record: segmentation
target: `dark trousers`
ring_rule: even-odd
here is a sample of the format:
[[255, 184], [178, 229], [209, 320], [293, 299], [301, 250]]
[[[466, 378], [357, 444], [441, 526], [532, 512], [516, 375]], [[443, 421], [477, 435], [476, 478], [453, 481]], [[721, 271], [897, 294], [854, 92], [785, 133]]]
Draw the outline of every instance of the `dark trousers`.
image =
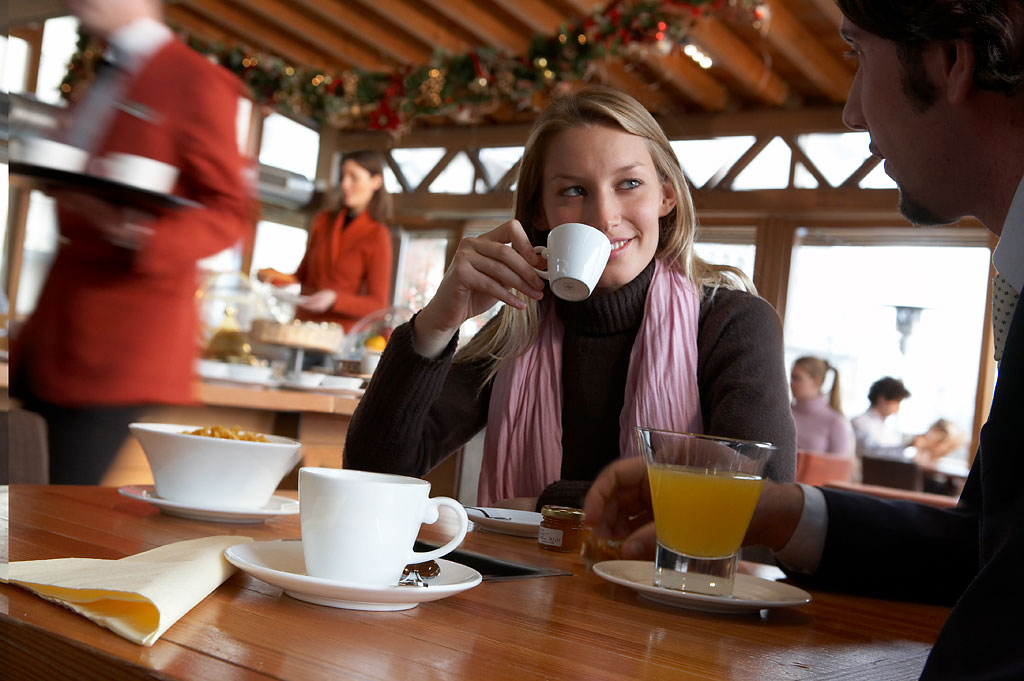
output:
[[99, 484], [129, 434], [128, 425], [138, 420], [148, 409], [148, 405], [112, 405], [80, 407], [64, 407], [28, 396], [23, 402], [24, 408], [38, 413], [46, 419], [49, 448], [49, 479], [51, 484], [70, 484], [93, 485]]

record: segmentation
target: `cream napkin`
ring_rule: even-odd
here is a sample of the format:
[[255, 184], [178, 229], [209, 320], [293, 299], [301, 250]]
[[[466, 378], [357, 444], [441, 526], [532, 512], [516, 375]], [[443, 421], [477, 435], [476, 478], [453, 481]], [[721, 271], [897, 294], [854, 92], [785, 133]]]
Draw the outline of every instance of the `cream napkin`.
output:
[[235, 568], [222, 557], [226, 547], [253, 540], [249, 537], [229, 536], [213, 536], [173, 543], [117, 560], [73, 558], [14, 562], [9, 564], [8, 581], [68, 608], [138, 644], [150, 646], [172, 625], [234, 573]]

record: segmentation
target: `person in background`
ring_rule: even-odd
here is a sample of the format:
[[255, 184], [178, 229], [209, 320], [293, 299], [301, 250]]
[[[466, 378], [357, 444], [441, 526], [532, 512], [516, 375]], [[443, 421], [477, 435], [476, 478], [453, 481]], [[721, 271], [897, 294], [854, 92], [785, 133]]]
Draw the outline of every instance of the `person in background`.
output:
[[295, 274], [284, 274], [272, 268], [260, 269], [257, 278], [280, 287], [298, 282], [308, 299], [297, 307], [296, 320], [339, 323], [347, 331], [361, 318], [389, 305], [393, 265], [391, 236], [387, 224], [391, 217], [391, 198], [384, 186], [384, 159], [380, 153], [373, 151], [353, 151], [342, 157], [338, 209], [320, 212], [314, 217], [305, 254]]
[[[408, 323], [395, 330], [351, 422], [344, 453], [345, 467], [418, 476], [427, 472], [486, 426], [478, 504], [532, 509], [549, 504], [579, 506], [592, 480], [606, 463], [635, 452], [634, 424], [772, 442], [779, 448], [767, 466], [771, 478], [791, 481], [795, 473], [795, 434], [788, 402], [779, 318], [738, 269], [706, 263], [694, 253], [695, 213], [680, 165], [660, 126], [636, 100], [612, 89], [589, 88], [554, 99], [540, 116], [525, 146], [515, 198], [515, 218], [478, 238], [464, 238], [434, 298]], [[548, 230], [567, 222], [583, 222], [606, 234], [613, 248], [594, 295], [575, 303], [556, 298], [532, 268], [543, 263], [533, 248], [546, 242]], [[459, 326], [500, 302], [505, 306], [457, 355]]]
[[955, 452], [967, 443], [967, 433], [960, 427], [947, 419], [941, 418], [932, 424], [925, 433], [917, 435], [913, 438], [908, 454], [917, 462], [926, 465], [934, 465], [938, 460]]
[[856, 441], [856, 455], [861, 456], [902, 456], [903, 449], [907, 444], [903, 435], [888, 425], [887, 420], [898, 412], [902, 401], [911, 395], [901, 380], [886, 376], [874, 382], [869, 389], [868, 398], [871, 405], [866, 412], [852, 419], [851, 423]]
[[251, 198], [236, 140], [236, 110], [243, 87], [233, 75], [182, 43], [163, 22], [161, 0], [69, 0], [69, 5], [85, 32], [106, 39], [113, 67], [103, 69], [70, 113], [60, 140], [87, 150], [92, 159], [116, 152], [146, 156], [175, 166], [180, 171], [173, 193], [194, 201], [198, 206], [156, 214], [67, 189], [56, 194], [61, 243], [35, 310], [12, 347], [12, 392], [28, 409], [44, 415], [48, 425], [51, 483], [98, 484], [127, 436], [129, 423], [139, 419], [151, 404], [192, 404], [193, 365], [197, 356], [196, 261], [236, 244], [249, 227], [248, 212]]
[[[845, 455], [851, 455], [853, 451], [853, 434], [850, 424], [842, 413], [839, 375], [838, 370], [825, 360], [817, 357], [803, 356], [796, 360], [792, 368], [790, 385], [794, 400], [791, 406], [797, 433], [797, 448], [804, 451]], [[823, 385], [829, 370], [834, 375], [828, 398], [822, 392]]]
[[[1024, 305], [1017, 304], [1010, 314], [998, 379], [967, 482], [955, 508], [940, 508], [825, 488], [766, 482], [744, 543], [769, 545], [790, 574], [811, 586], [886, 598], [935, 602], [954, 606], [921, 671], [921, 681], [1018, 681], [1024, 677], [1020, 616], [1024, 601], [1024, 458], [1021, 454], [1021, 416], [1024, 412]], [[843, 115], [850, 128], [870, 132], [872, 153], [886, 157], [885, 169], [899, 186], [901, 212], [915, 223], [941, 225], [973, 214], [999, 239], [992, 258], [997, 271], [1016, 292], [1024, 289], [1024, 4], [1019, 0], [838, 0], [844, 17], [841, 31], [859, 65]], [[655, 531], [648, 515], [651, 506], [643, 460], [623, 460], [610, 465], [593, 484], [584, 510], [597, 536], [624, 537], [623, 558], [649, 558], [654, 555]]]

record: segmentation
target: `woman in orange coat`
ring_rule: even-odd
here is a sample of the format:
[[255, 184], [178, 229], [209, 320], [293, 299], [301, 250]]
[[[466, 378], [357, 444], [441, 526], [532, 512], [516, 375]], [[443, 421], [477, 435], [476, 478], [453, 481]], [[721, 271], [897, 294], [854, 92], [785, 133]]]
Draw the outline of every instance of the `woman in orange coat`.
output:
[[384, 222], [390, 218], [390, 197], [384, 187], [383, 172], [384, 157], [373, 151], [358, 151], [345, 154], [342, 159], [340, 188], [340, 206], [338, 210], [321, 212], [315, 216], [304, 258], [295, 274], [285, 274], [270, 268], [259, 270], [258, 278], [276, 285], [301, 284], [301, 293], [308, 295], [308, 300], [298, 307], [296, 318], [301, 320], [340, 323], [347, 332], [357, 320], [390, 304], [390, 291], [393, 266], [391, 236]]

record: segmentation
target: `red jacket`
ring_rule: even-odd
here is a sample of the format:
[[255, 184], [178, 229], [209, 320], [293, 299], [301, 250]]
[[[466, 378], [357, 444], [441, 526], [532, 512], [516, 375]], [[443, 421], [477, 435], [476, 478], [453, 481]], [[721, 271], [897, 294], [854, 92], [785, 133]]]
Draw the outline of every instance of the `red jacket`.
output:
[[354, 323], [366, 315], [390, 305], [390, 290], [393, 265], [391, 236], [386, 226], [371, 219], [365, 211], [344, 226], [344, 211], [339, 213], [321, 212], [315, 217], [304, 257], [295, 275], [301, 284], [302, 293], [307, 294], [326, 289], [336, 290], [337, 298], [332, 309], [321, 314], [299, 309], [295, 316], [302, 320], [335, 322], [341, 324], [347, 332]]
[[48, 401], [69, 406], [192, 402], [191, 389], [198, 337], [196, 304], [197, 260], [233, 245], [250, 226], [247, 215], [250, 199], [237, 146], [235, 119], [241, 88], [236, 78], [174, 38], [143, 64], [125, 92], [113, 119], [96, 149], [97, 156], [116, 151], [138, 154], [176, 165], [181, 171], [174, 193], [200, 202], [203, 207], [169, 212], [149, 225], [156, 231], [139, 252], [121, 248], [104, 239], [87, 218], [59, 209], [61, 244], [36, 309], [12, 349], [13, 380], [28, 381], [32, 393]]

